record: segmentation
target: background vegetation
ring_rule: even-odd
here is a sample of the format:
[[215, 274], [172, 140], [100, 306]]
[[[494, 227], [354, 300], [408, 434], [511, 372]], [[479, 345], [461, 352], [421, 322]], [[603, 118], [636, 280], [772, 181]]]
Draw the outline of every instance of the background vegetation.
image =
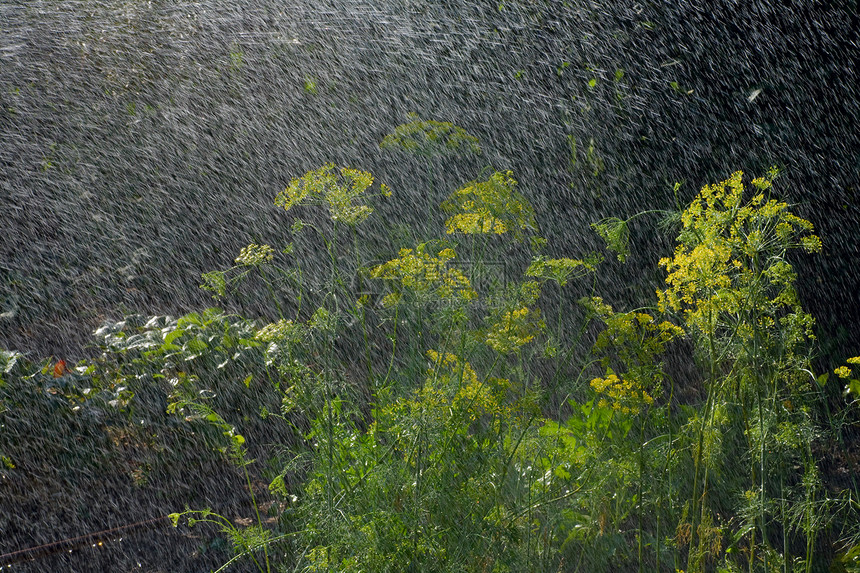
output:
[[[0, 4], [0, 350], [0, 554], [134, 522], [137, 534], [99, 548], [15, 564], [16, 570], [198, 571], [216, 569], [239, 553], [232, 569], [352, 568], [358, 555], [374, 568], [469, 567], [473, 569], [764, 569], [849, 568], [855, 556], [857, 445], [854, 357], [860, 344], [856, 229], [860, 102], [855, 93], [860, 26], [856, 2], [704, 2], [441, 1], [282, 0], [65, 0]], [[390, 199], [360, 171], [341, 172], [339, 165], [361, 167], [392, 187]], [[701, 186], [728, 179], [691, 211]], [[183, 515], [174, 529], [166, 515], [186, 509], [215, 512]], [[731, 177], [736, 169], [764, 179]]]
[[[540, 233], [539, 213], [520, 192], [511, 172], [493, 172], [463, 185], [440, 204], [446, 220], [436, 236], [423, 236], [393, 225], [389, 241], [362, 242], [358, 230], [375, 216], [375, 207], [397, 193], [362, 170], [328, 164], [293, 179], [274, 202], [292, 216], [290, 244], [247, 244], [227, 269], [205, 272], [201, 286], [219, 300], [255, 289], [270, 299], [274, 322], [227, 314], [213, 308], [179, 317], [129, 317], [95, 331], [100, 357], [73, 365], [53, 360], [33, 363], [11, 350], [3, 353], [0, 412], [3, 479], [16, 484], [39, 458], [53, 460], [76, 488], [84, 475], [110, 475], [147, 496], [165, 496], [175, 528], [202, 532], [197, 554], [209, 550], [221, 568], [286, 571], [855, 571], [860, 554], [860, 525], [850, 439], [857, 422], [858, 358], [847, 355], [835, 372], [816, 372], [814, 318], [800, 306], [794, 257], [823, 248], [811, 224], [779, 199], [776, 169], [751, 180], [739, 172], [704, 188], [683, 209], [662, 212], [665, 231], [676, 238], [674, 251], [655, 263], [664, 269], [664, 286], [637, 308], [617, 310], [601, 299], [601, 252], [559, 253]], [[386, 149], [420, 155], [480, 153], [477, 139], [451, 124], [414, 118], [382, 141]], [[631, 253], [630, 222], [642, 214], [597, 220], [592, 228], [606, 243], [607, 255], [622, 261]], [[583, 293], [574, 306], [558, 294], [567, 288]], [[230, 482], [231, 493], [207, 489]]]

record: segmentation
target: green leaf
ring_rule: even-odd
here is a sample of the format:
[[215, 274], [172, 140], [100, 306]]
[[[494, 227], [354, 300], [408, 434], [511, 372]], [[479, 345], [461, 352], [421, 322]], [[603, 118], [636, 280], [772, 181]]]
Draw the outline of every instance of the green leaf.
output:
[[204, 351], [208, 349], [208, 345], [202, 340], [196, 338], [190, 340], [186, 342], [182, 349], [188, 352], [200, 352]]
[[288, 493], [285, 481], [284, 480], [284, 474], [276, 476], [269, 486], [269, 490], [272, 494], [276, 494], [281, 496], [285, 498], [288, 497]]
[[164, 337], [164, 341], [165, 345], [171, 344], [174, 340], [182, 335], [185, 331], [180, 328], [178, 328], [168, 333]]
[[178, 352], [182, 350], [182, 348], [174, 344], [163, 344], [158, 350], [158, 352], [163, 353], [174, 352]]
[[2, 365], [2, 371], [7, 374], [10, 373], [15, 366], [19, 359], [23, 357], [23, 355], [15, 351], [0, 350], [0, 365]]
[[567, 470], [559, 466], [553, 468], [553, 474], [557, 477], [563, 479], [568, 479], [572, 476]]
[[186, 326], [191, 325], [203, 326], [201, 318], [199, 314], [194, 312], [182, 316], [177, 322], [177, 326], [180, 330]]
[[619, 261], [624, 263], [629, 253], [629, 231], [627, 221], [612, 217], [608, 217], [596, 223], [592, 223], [591, 226], [605, 242], [608, 250], [615, 252]]

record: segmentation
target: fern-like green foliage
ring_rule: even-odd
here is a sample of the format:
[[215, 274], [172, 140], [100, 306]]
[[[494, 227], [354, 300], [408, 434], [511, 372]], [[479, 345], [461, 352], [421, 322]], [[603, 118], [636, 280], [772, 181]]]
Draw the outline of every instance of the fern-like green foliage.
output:
[[619, 219], [615, 217], [607, 217], [596, 223], [592, 223], [591, 226], [605, 242], [608, 249], [616, 253], [617, 259], [624, 264], [629, 253], [629, 236], [628, 221]]
[[536, 278], [545, 281], [550, 280], [556, 282], [563, 287], [570, 280], [595, 271], [602, 258], [598, 255], [594, 254], [586, 259], [576, 259], [568, 258], [552, 259], [541, 256], [534, 257], [525, 274], [530, 277]]
[[[226, 297], [249, 272], [265, 280], [272, 300], [292, 303], [289, 320], [280, 307], [264, 320], [249, 321], [211, 309], [181, 317], [133, 318], [98, 329], [102, 360], [70, 369], [52, 361], [22, 380], [23, 356], [0, 350], [0, 425], [16, 423], [22, 391], [41, 402], [62, 401], [70, 412], [100, 404], [137, 421], [144, 393], [159, 387], [158, 417], [167, 409], [203, 440], [241, 468], [256, 516], [230, 520], [207, 509], [171, 514], [172, 523], [216, 525], [237, 555], [218, 571], [240, 559], [260, 571], [387, 571], [468, 572], [669, 570], [769, 570], [801, 559], [810, 573], [821, 528], [833, 518], [831, 506], [852, 510], [856, 492], [830, 496], [816, 456], [826, 433], [816, 426], [816, 393], [827, 377], [811, 375], [812, 318], [802, 310], [789, 251], [821, 249], [810, 223], [770, 196], [774, 172], [745, 185], [741, 173], [703, 190], [677, 220], [682, 226], [675, 251], [660, 262], [668, 275], [653, 307], [618, 312], [592, 291], [572, 307], [559, 288], [596, 289], [600, 256], [511, 258], [504, 275], [482, 261], [487, 247], [528, 248], [484, 236], [497, 234], [529, 239], [534, 253], [548, 246], [536, 233], [535, 210], [519, 192], [510, 172], [499, 172], [454, 191], [444, 203], [447, 236], [389, 251], [380, 263], [364, 266], [356, 232], [352, 248], [336, 240], [340, 222], [353, 228], [370, 214], [371, 174], [329, 164], [293, 180], [275, 201], [284, 210], [310, 204], [326, 207], [333, 221], [331, 237], [311, 223], [294, 222], [294, 232], [309, 226], [323, 237], [331, 265], [324, 295], [315, 297], [301, 266], [303, 243], [283, 249], [253, 242], [240, 251], [231, 269], [204, 274], [204, 288]], [[477, 149], [477, 141], [454, 125], [416, 120], [387, 137], [384, 145], [428, 155]], [[661, 361], [670, 343], [683, 338], [700, 373], [682, 380], [692, 391], [682, 394]], [[630, 221], [648, 211], [623, 220], [612, 216], [591, 225], [622, 263], [630, 253]], [[0, 473], [16, 471], [26, 457], [17, 443], [0, 433]], [[860, 393], [857, 356], [832, 371], [852, 399]], [[860, 537], [849, 518], [840, 518], [852, 532], [842, 539], [849, 557]], [[290, 272], [278, 269], [283, 254], [297, 260]], [[473, 249], [469, 259], [460, 258], [461, 241]], [[316, 255], [306, 273], [322, 270]], [[270, 483], [258, 505], [259, 483]]]

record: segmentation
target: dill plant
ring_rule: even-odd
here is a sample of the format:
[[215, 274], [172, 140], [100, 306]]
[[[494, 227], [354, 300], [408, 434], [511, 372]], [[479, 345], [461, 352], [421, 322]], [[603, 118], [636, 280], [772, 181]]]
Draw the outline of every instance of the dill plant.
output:
[[[203, 274], [204, 287], [223, 298], [254, 273], [263, 279], [279, 317], [261, 324], [216, 310], [108, 324], [97, 332], [105, 356], [96, 364], [79, 364], [70, 380], [93, 382], [94, 394], [126, 417], [145, 406], [140, 396], [154, 386], [166, 392], [167, 409], [241, 470], [255, 514], [249, 525], [239, 525], [209, 509], [175, 512], [172, 523], [213, 524], [230, 540], [235, 556], [220, 571], [245, 558], [259, 571], [609, 571], [624, 570], [733, 571], [812, 570], [818, 536], [837, 513], [850, 517], [857, 512], [852, 490], [834, 499], [826, 490], [812, 445], [823, 433], [812, 418], [821, 383], [810, 368], [813, 320], [800, 306], [790, 252], [822, 249], [811, 223], [771, 196], [775, 170], [745, 185], [742, 173], [703, 189], [681, 215], [675, 253], [659, 261], [667, 276], [654, 307], [619, 312], [596, 294], [600, 255], [578, 258], [545, 256], [534, 211], [509, 171], [459, 187], [440, 206], [447, 219], [439, 235], [390, 253], [383, 263], [367, 264], [355, 229], [373, 217], [372, 199], [391, 195], [365, 171], [327, 164], [291, 181], [274, 202], [284, 210], [321, 207], [328, 217], [293, 221], [294, 235], [310, 231], [325, 249], [323, 292], [311, 292], [298, 248], [251, 243], [240, 251], [230, 269]], [[681, 404], [661, 361], [671, 343], [689, 339], [704, 380], [704, 403]], [[386, 144], [410, 150], [478, 145], [456, 127], [417, 120], [389, 137]], [[622, 261], [628, 255], [630, 219], [607, 218], [592, 226]], [[528, 251], [534, 256], [502, 276], [479, 282], [485, 260]], [[548, 310], [547, 289], [560, 292], [574, 283], [591, 294], [579, 300], [580, 317], [561, 302]], [[854, 401], [860, 392], [854, 357], [832, 371]], [[22, 357], [0, 352], [0, 398]], [[839, 565], [857, 559], [860, 531], [849, 527]], [[32, 378], [62, 386], [65, 373], [48, 364]], [[96, 401], [68, 382], [61, 398], [75, 404]], [[730, 449], [745, 468], [738, 476], [723, 462]], [[291, 267], [282, 267], [281, 254], [296, 255]], [[4, 452], [0, 460], [10, 472], [16, 463]], [[268, 494], [253, 486], [262, 477], [269, 483]], [[252, 449], [254, 440], [269, 440], [268, 448]], [[586, 332], [594, 343], [585, 351]]]
[[[516, 277], [502, 276], [477, 286], [471, 279], [487, 254], [520, 244], [537, 230], [533, 208], [516, 190], [512, 173], [496, 173], [484, 182], [474, 182], [453, 193], [443, 204], [448, 238], [422, 242], [381, 264], [365, 269], [354, 243], [354, 264], [342, 255], [337, 232], [343, 224], [353, 229], [369, 217], [373, 209], [362, 200], [373, 179], [368, 173], [327, 165], [292, 181], [275, 202], [287, 211], [301, 205], [327, 206], [331, 223], [328, 228], [300, 221], [297, 232], [310, 226], [323, 241], [330, 261], [327, 288], [311, 318], [282, 319], [261, 327], [254, 338], [264, 347], [270, 378], [282, 397], [281, 411], [267, 414], [287, 421], [303, 434], [305, 450], [278, 471], [269, 489], [273, 495], [294, 501], [285, 516], [289, 537], [296, 566], [309, 571], [339, 570], [506, 571], [555, 569], [573, 557], [573, 547], [601, 540], [608, 508], [595, 509], [593, 534], [579, 538], [577, 508], [590, 507], [592, 496], [608, 482], [588, 468], [591, 462], [622, 469], [611, 460], [609, 442], [620, 445], [628, 433], [633, 412], [618, 412], [594, 399], [583, 404], [570, 401], [576, 412], [564, 425], [547, 415], [547, 404], [567, 401], [579, 386], [588, 363], [574, 368], [575, 377], [567, 380], [566, 365], [588, 323], [587, 317], [574, 338], [567, 340], [561, 328], [564, 309], [558, 306], [558, 328], [550, 334], [539, 306], [542, 290], [551, 281], [560, 289], [595, 272], [600, 258], [535, 258]], [[368, 378], [363, 384], [335, 350], [336, 340], [355, 336], [346, 330], [351, 317], [361, 318]], [[236, 258], [238, 268], [257, 269], [272, 263], [273, 249], [251, 244]], [[385, 376], [377, 376], [381, 337], [367, 334], [367, 319], [392, 328]], [[388, 293], [375, 301], [351, 290], [350, 272], [383, 284]], [[629, 499], [611, 510], [616, 529], [630, 512]], [[463, 238], [471, 248], [472, 258], [454, 267]], [[559, 359], [551, 385], [542, 378], [542, 365]], [[290, 491], [285, 484], [300, 475], [303, 486]], [[544, 247], [546, 242], [532, 235], [531, 247]], [[626, 431], [618, 428], [619, 417], [627, 418]], [[238, 549], [260, 546], [249, 542]]]
[[703, 570], [706, 560], [715, 558], [721, 547], [721, 531], [710, 508], [709, 493], [717, 475], [718, 446], [733, 433], [746, 442], [747, 483], [742, 497], [750, 508], [744, 530], [749, 571], [754, 571], [760, 558], [766, 570], [773, 547], [769, 523], [778, 519], [786, 529], [786, 516], [773, 515], [769, 498], [777, 497], [775, 475], [788, 468], [787, 461], [767, 452], [780, 450], [790, 459], [797, 450], [779, 447], [781, 438], [793, 432], [803, 433], [810, 423], [805, 408], [786, 406], [803, 400], [803, 387], [809, 380], [809, 351], [814, 320], [801, 307], [795, 287], [796, 274], [788, 259], [789, 250], [820, 251], [821, 243], [810, 222], [791, 213], [787, 204], [771, 197], [776, 170], [751, 181], [752, 198], [744, 199], [743, 173], [736, 172], [728, 180], [705, 187], [682, 214], [682, 229], [674, 255], [659, 262], [667, 270], [666, 289], [657, 292], [660, 309], [677, 313], [694, 342], [705, 369], [706, 403], [688, 424], [696, 437], [691, 446], [694, 463], [692, 491], [684, 522], [679, 526], [689, 547], [687, 571]]
[[[291, 565], [304, 571], [474, 571], [659, 569], [671, 565], [690, 572], [705, 570], [721, 558], [726, 566], [787, 564], [794, 532], [806, 537], [804, 563], [809, 571], [818, 526], [810, 513], [821, 485], [808, 442], [816, 438], [803, 385], [808, 377], [812, 319], [800, 307], [788, 254], [791, 249], [820, 250], [812, 225], [769, 196], [775, 172], [752, 181], [753, 197], [745, 201], [742, 174], [705, 188], [683, 213], [676, 252], [659, 263], [667, 270], [666, 288], [657, 293], [657, 308], [618, 312], [595, 295], [598, 254], [579, 259], [536, 255], [515, 274], [477, 283], [485, 258], [527, 248], [543, 250], [534, 211], [508, 171], [462, 186], [442, 203], [445, 236], [404, 247], [382, 264], [364, 265], [354, 229], [370, 217], [371, 174], [328, 164], [292, 181], [275, 202], [286, 210], [310, 204], [328, 209], [326, 225], [296, 220], [295, 233], [310, 227], [323, 242], [329, 262], [327, 287], [307, 310], [260, 327], [253, 339], [263, 347], [270, 378], [281, 397], [281, 409], [269, 415], [289, 422], [304, 441], [296, 455], [277, 469], [269, 492], [287, 506], [281, 516], [282, 532], [270, 539], [289, 540]], [[669, 343], [689, 337], [705, 372], [705, 404], [677, 407], [674, 381], [666, 377], [660, 360]], [[453, 127], [416, 120], [385, 139], [384, 145], [427, 154], [434, 144], [455, 150], [472, 141]], [[584, 312], [570, 337], [563, 327], [570, 318], [560, 296], [553, 328], [548, 326], [544, 297], [548, 282], [560, 290], [587, 278], [593, 294], [579, 301]], [[593, 226], [622, 261], [628, 253], [627, 221], [610, 217]], [[721, 444], [744, 444], [746, 476], [731, 477], [720, 471]], [[272, 247], [251, 244], [235, 260], [240, 273], [272, 264]], [[721, 522], [712, 491], [738, 499], [735, 521]], [[357, 373], [338, 345], [351, 349], [364, 347], [365, 372]], [[350, 274], [381, 286], [383, 292], [357, 293]], [[585, 331], [599, 324], [591, 353], [579, 352]], [[252, 532], [240, 550], [247, 553], [270, 542]], [[779, 477], [799, 462], [805, 470], [790, 481]], [[339, 239], [345, 227], [352, 233], [352, 249]], [[310, 296], [296, 282], [298, 301]], [[227, 292], [213, 275], [219, 294]], [[846, 366], [835, 375], [852, 376]]]
[[459, 157], [478, 156], [482, 153], [479, 140], [461, 127], [449, 122], [445, 122], [429, 119], [423, 119], [416, 113], [410, 112], [406, 123], [396, 126], [393, 132], [386, 135], [379, 144], [380, 149], [392, 152], [404, 153], [417, 159], [425, 168], [427, 191], [421, 194], [428, 198], [423, 205], [428, 222], [433, 220], [436, 215], [437, 197], [434, 164], [438, 159]]
[[[386, 286], [388, 293], [377, 301], [357, 300], [385, 325], [393, 325], [386, 376], [372, 377], [370, 401], [350, 391], [347, 370], [331, 351], [332, 342], [344, 333], [339, 300], [352, 301], [336, 249], [337, 212], [330, 208], [334, 235], [324, 237], [331, 263], [328, 331], [312, 351], [314, 324], [283, 320], [262, 328], [257, 338], [268, 342], [281, 371], [287, 409], [308, 418], [306, 476], [293, 515], [297, 543], [304, 544], [296, 563], [307, 570], [418, 570], [425, 571], [542, 569], [559, 558], [549, 519], [557, 505], [577, 492], [576, 477], [583, 469], [559, 453], [559, 436], [545, 431], [537, 373], [528, 356], [538, 356], [545, 325], [535, 304], [550, 273], [490, 292], [477, 290], [468, 277], [476, 260], [454, 268], [456, 242], [429, 241], [399, 251], [398, 256], [364, 271], [358, 264], [349, 272], [361, 272]], [[499, 193], [458, 201], [474, 192], [468, 188], [445, 203], [451, 234], [479, 235], [488, 230], [497, 235], [511, 234], [516, 241], [535, 228], [533, 212], [523, 196], [511, 192], [511, 174], [498, 174], [486, 184]], [[294, 181], [277, 200], [287, 210], [308, 200], [335, 207], [348, 204], [331, 200], [338, 173], [330, 165]], [[496, 220], [492, 225], [459, 225], [469, 217]], [[273, 483], [272, 491], [284, 493], [287, 474], [282, 472]], [[405, 319], [412, 324], [406, 341], [398, 328]], [[315, 384], [322, 388], [323, 398], [313, 399]], [[583, 266], [582, 261], [563, 259], [573, 268]], [[559, 283], [574, 278], [564, 272]], [[478, 303], [485, 297], [490, 307]]]

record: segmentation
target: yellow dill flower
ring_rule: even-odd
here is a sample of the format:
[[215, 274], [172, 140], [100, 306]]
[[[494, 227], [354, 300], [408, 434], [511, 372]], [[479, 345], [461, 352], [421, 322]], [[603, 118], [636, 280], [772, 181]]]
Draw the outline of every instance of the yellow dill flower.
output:
[[488, 331], [485, 338], [486, 344], [498, 352], [505, 354], [517, 351], [521, 347], [533, 340], [537, 334], [545, 328], [545, 323], [540, 317], [540, 311], [524, 307], [510, 311], [502, 312], [496, 319]]
[[595, 378], [591, 380], [590, 384], [594, 391], [598, 393], [602, 393], [610, 383], [610, 382], [603, 378]]
[[[457, 299], [468, 302], [477, 298], [477, 294], [471, 286], [469, 279], [459, 270], [448, 266], [448, 262], [457, 256], [452, 248], [441, 249], [435, 256], [427, 252], [427, 244], [423, 243], [412, 249], [401, 249], [398, 257], [378, 266], [371, 270], [371, 278], [396, 281], [399, 291], [409, 289], [422, 298], [435, 297], [443, 299]], [[396, 298], [389, 296], [385, 298], [389, 304], [400, 300], [399, 294]]]
[[453, 249], [447, 248], [440, 251], [437, 255], [439, 259], [446, 260], [450, 260], [456, 258], [456, 255]]
[[807, 252], [820, 252], [822, 249], [822, 243], [819, 237], [815, 235], [809, 235], [811, 236], [802, 237], [800, 240], [802, 248]]
[[468, 426], [483, 415], [492, 414], [499, 419], [514, 420], [518, 414], [506, 404], [505, 396], [511, 385], [510, 380], [491, 377], [481, 380], [468, 361], [463, 361], [455, 354], [433, 350], [428, 350], [426, 354], [428, 359], [427, 379], [421, 388], [415, 391], [412, 399], [402, 399], [398, 401], [399, 407], [414, 414], [429, 414], [428, 419], [443, 421], [453, 418], [467, 425], [464, 431], [468, 431]]
[[[770, 171], [766, 178], [753, 179], [753, 187], [758, 191], [750, 201], [743, 205], [744, 186], [741, 172], [737, 172], [725, 181], [704, 187], [682, 215], [683, 229], [673, 257], [661, 259], [660, 264], [667, 269], [666, 289], [658, 292], [658, 305], [661, 310], [681, 311], [688, 325], [704, 332], [712, 332], [728, 317], [739, 317], [754, 310], [749, 305], [756, 305], [755, 313], [767, 308], [776, 315], [782, 309], [800, 310], [793, 284], [796, 275], [783, 256], [788, 249], [799, 247], [811, 252], [820, 249], [820, 239], [811, 233], [813, 228], [811, 223], [789, 212], [787, 203], [774, 200], [765, 201], [762, 191], [769, 189], [776, 172]], [[752, 288], [767, 295], [769, 306], [763, 306], [760, 298], [749, 296]], [[771, 322], [763, 325], [768, 328], [776, 326]]]
[[447, 234], [459, 232], [466, 234], [504, 234], [512, 229], [517, 240], [521, 239], [524, 231], [537, 229], [533, 209], [526, 199], [515, 190], [517, 183], [509, 172], [496, 172], [485, 182], [474, 182], [456, 191], [443, 202], [441, 208], [452, 215], [445, 222]]
[[440, 353], [431, 349], [426, 354], [431, 363], [427, 371], [427, 375], [428, 379], [437, 380], [444, 384], [455, 383], [456, 385], [465, 384], [476, 384], [478, 380], [477, 374], [469, 362], [461, 362], [459, 357], [451, 353]]
[[446, 154], [464, 152], [480, 155], [481, 151], [478, 139], [467, 133], [464, 129], [449, 122], [441, 122], [433, 120], [422, 120], [416, 113], [410, 113], [409, 117], [413, 121], [397, 126], [392, 134], [386, 135], [380, 144], [380, 148], [399, 149], [422, 156], [442, 155]]
[[846, 366], [842, 366], [835, 369], [834, 372], [838, 377], [843, 379], [848, 377], [852, 375], [852, 370]]
[[602, 261], [598, 255], [588, 259], [581, 260], [568, 258], [554, 259], [549, 259], [542, 256], [538, 256], [533, 258], [525, 273], [527, 276], [545, 280], [551, 280], [556, 282], [561, 286], [565, 286], [568, 281], [596, 270], [597, 264]]
[[400, 302], [401, 298], [401, 293], [389, 293], [381, 299], [381, 304], [386, 307], [391, 307], [396, 306]]
[[596, 393], [601, 396], [599, 404], [605, 407], [610, 406], [621, 413], [634, 415], [638, 413], [643, 405], [650, 405], [654, 403], [653, 397], [643, 389], [641, 383], [635, 379], [628, 377], [622, 378], [616, 375], [612, 370], [608, 368], [606, 377], [593, 379], [590, 384]]
[[[762, 177], [758, 177], [751, 181], [752, 185], [759, 191], [764, 191], [768, 189], [772, 186], [771, 179], [769, 176], [768, 178]], [[763, 198], [763, 194], [759, 194], [752, 200], [754, 201], [758, 200], [757, 204], [761, 203], [762, 199], [757, 198]]]
[[610, 316], [613, 312], [611, 305], [605, 303], [601, 297], [586, 297], [582, 298], [579, 302], [592, 313], [599, 316]]
[[[288, 211], [294, 206], [305, 203], [323, 205], [327, 206], [332, 220], [355, 225], [365, 220], [374, 211], [370, 206], [354, 203], [374, 183], [371, 173], [348, 167], [337, 167], [330, 162], [317, 169], [307, 172], [303, 177], [292, 179], [286, 189], [277, 195], [274, 203]], [[386, 197], [391, 195], [390, 189], [383, 184], [381, 194]]]
[[251, 243], [241, 249], [239, 256], [235, 260], [235, 264], [246, 266], [257, 266], [272, 261], [274, 251], [272, 247], [268, 245], [259, 245]]
[[860, 356], [856, 356], [854, 357], [848, 358], [846, 362], [850, 364], [860, 364]]

